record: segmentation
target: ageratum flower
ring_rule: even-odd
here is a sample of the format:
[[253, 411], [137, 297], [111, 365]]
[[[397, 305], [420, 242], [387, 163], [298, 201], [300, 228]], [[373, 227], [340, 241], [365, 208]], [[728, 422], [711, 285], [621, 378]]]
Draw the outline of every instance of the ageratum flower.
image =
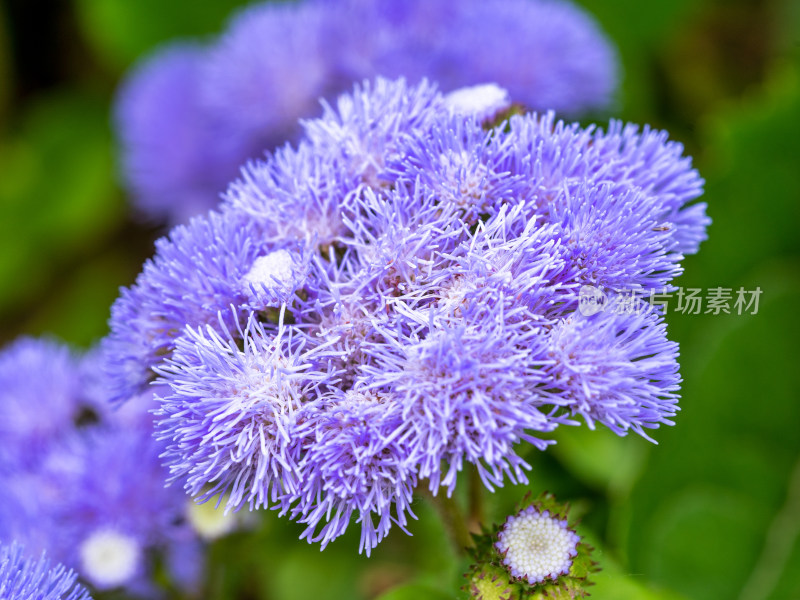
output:
[[310, 0], [298, 3], [265, 3], [245, 8], [231, 19], [224, 34], [206, 46], [182, 42], [160, 49], [136, 68], [119, 89], [114, 119], [122, 152], [122, 175], [138, 209], [151, 216], [184, 223], [190, 215], [215, 206], [240, 164], [299, 135], [298, 118], [319, 115], [319, 97], [332, 98], [360, 80], [377, 76], [404, 77], [415, 85], [426, 78], [437, 81], [445, 91], [493, 82], [510, 91], [514, 101], [536, 110], [552, 109], [572, 115], [607, 106], [617, 82], [615, 55], [606, 38], [587, 14], [569, 2], [548, 0], [404, 0], [347, 0], [343, 1]]
[[56, 559], [74, 569], [97, 589], [137, 586], [148, 577], [145, 555], [148, 551], [168, 548], [173, 536], [181, 535], [182, 526], [175, 524], [184, 516], [185, 500], [181, 491], [164, 487], [168, 473], [160, 464], [159, 455], [161, 448], [154, 442], [150, 428], [131, 428], [131, 422], [118, 425], [100, 424], [79, 432], [57, 445], [36, 469], [13, 475], [7, 484], [5, 496], [0, 504], [0, 531], [24, 541], [27, 546], [38, 551], [45, 550]]
[[[692, 205], [703, 183], [679, 147], [660, 133], [612, 122], [607, 131], [556, 121], [552, 113], [519, 115], [497, 124], [493, 100], [449, 101], [430, 82], [415, 86], [381, 79], [362, 85], [304, 125], [305, 139], [249, 166], [229, 189], [222, 210], [174, 231], [114, 309], [106, 361], [122, 400], [154, 377], [163, 387], [157, 419], [171, 476], [200, 501], [218, 496], [228, 509], [274, 507], [307, 526], [303, 537], [326, 544], [343, 533], [354, 516], [362, 527], [361, 548], [369, 552], [395, 525], [406, 528], [412, 490], [422, 479], [433, 493], [452, 493], [464, 464], [474, 464], [489, 489], [527, 477], [519, 445], [548, 446], [548, 434], [561, 424], [601, 423], [621, 435], [669, 424], [675, 413], [679, 382], [676, 345], [667, 339], [662, 317], [632, 296], [633, 314], [619, 311], [624, 294], [666, 286], [679, 273], [682, 254], [706, 234], [703, 205]], [[586, 316], [578, 312], [580, 290], [590, 285], [605, 289], [615, 310]]]
[[207, 49], [195, 44], [177, 43], [162, 48], [131, 72], [119, 90], [114, 112], [114, 123], [120, 142], [121, 175], [141, 215], [161, 221], [168, 220], [176, 224], [210, 208], [217, 201], [220, 183], [235, 177], [244, 152], [257, 151], [261, 148], [240, 148], [238, 142], [225, 134], [217, 118], [206, 110], [201, 101], [201, 89], [204, 78], [203, 71], [208, 60]]
[[475, 562], [465, 576], [469, 581], [462, 589], [469, 592], [469, 596], [477, 600], [524, 598], [551, 598], [555, 600], [572, 600], [589, 596], [587, 576], [598, 570], [591, 557], [592, 548], [569, 526], [567, 517], [568, 507], [558, 503], [550, 493], [544, 493], [534, 500], [526, 497], [522, 505], [500, 525], [495, 525], [474, 537], [475, 545], [468, 551]]
[[147, 262], [135, 285], [125, 290], [112, 307], [110, 320], [111, 334], [103, 342], [112, 401], [121, 402], [142, 393], [153, 378], [152, 368], [172, 352], [175, 339], [184, 327], [218, 323], [218, 314], [223, 314], [226, 325], [235, 326], [243, 318], [242, 311], [230, 312], [231, 305], [243, 308], [253, 297], [265, 293], [260, 285], [254, 292], [252, 279], [246, 279], [258, 258], [276, 249], [254, 220], [234, 215], [213, 213], [193, 219], [189, 225], [176, 227], [169, 236], [156, 242], [156, 258]]
[[[454, 3], [443, 0], [411, 0], [398, 5], [390, 0], [346, 2], [339, 12], [338, 27], [351, 35], [342, 35], [343, 48], [340, 52], [352, 78], [357, 79], [381, 74], [391, 78], [404, 77], [415, 83], [424, 77], [436, 80], [447, 90], [493, 81], [509, 91], [514, 99], [534, 110], [552, 109], [571, 114], [607, 105], [616, 84], [616, 58], [608, 42], [590, 17], [570, 2], [530, 0], [470, 0]], [[366, 30], [360, 36], [355, 30], [356, 24]]]
[[7, 600], [91, 600], [88, 592], [76, 582], [77, 577], [75, 573], [60, 565], [51, 566], [49, 561], [44, 554], [37, 560], [27, 558], [23, 553], [23, 547], [15, 543], [8, 545], [4, 542], [0, 547], [0, 598]]

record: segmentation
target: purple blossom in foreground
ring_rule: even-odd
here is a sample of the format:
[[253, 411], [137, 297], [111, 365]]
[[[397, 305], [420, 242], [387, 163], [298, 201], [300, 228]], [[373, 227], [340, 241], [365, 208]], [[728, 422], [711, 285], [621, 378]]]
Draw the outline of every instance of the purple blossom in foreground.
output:
[[188, 493], [204, 500], [216, 495], [227, 496], [227, 507], [238, 508], [246, 503], [255, 508], [280, 504], [286, 494], [296, 490], [296, 449], [292, 432], [301, 406], [311, 398], [317, 383], [329, 377], [328, 373], [307, 373], [311, 365], [303, 349], [303, 341], [295, 342], [285, 327], [264, 326], [252, 319], [235, 337], [227, 332], [222, 336], [210, 327], [186, 330], [186, 334], [178, 339], [174, 354], [158, 372], [171, 383], [171, 394], [161, 399], [160, 437], [169, 441], [165, 456], [173, 478], [185, 481]]
[[[299, 503], [292, 510], [292, 516], [308, 526], [302, 537], [321, 542], [322, 547], [345, 531], [353, 513], [357, 512], [362, 531], [360, 548], [368, 553], [388, 532], [393, 523], [405, 530], [408, 515], [414, 516], [410, 506], [417, 481], [416, 468], [412, 459], [414, 450], [410, 432], [404, 425], [401, 406], [394, 398], [371, 391], [351, 390], [306, 405], [298, 419], [299, 425], [294, 433], [305, 452], [299, 464]], [[314, 530], [323, 519], [327, 521], [318, 533]], [[378, 520], [377, 525], [373, 520], [373, 514]]]
[[274, 508], [307, 526], [302, 537], [326, 545], [344, 532], [354, 516], [361, 529], [361, 548], [368, 553], [395, 525], [406, 529], [416, 485], [451, 494], [465, 465], [473, 464], [488, 489], [526, 479], [527, 465], [518, 449], [528, 444], [544, 450], [551, 432], [561, 424], [600, 423], [621, 435], [669, 424], [678, 407], [677, 345], [668, 340], [661, 314], [637, 301], [634, 315], [609, 311], [584, 317], [578, 310], [579, 289], [588, 284], [606, 289], [616, 308], [624, 290], [642, 292], [669, 284], [679, 272], [683, 253], [696, 247], [708, 223], [703, 204], [689, 204], [700, 194], [703, 183], [680, 147], [661, 133], [612, 122], [607, 131], [556, 121], [552, 113], [519, 115], [493, 126], [498, 95], [474, 88], [460, 92], [455, 103], [426, 82], [416, 86], [380, 79], [360, 86], [304, 125], [306, 138], [246, 167], [229, 189], [221, 209], [174, 231], [115, 306], [104, 351], [119, 402], [154, 378], [160, 385], [157, 426], [172, 477], [199, 501], [218, 497], [228, 510]]
[[88, 592], [76, 582], [77, 577], [75, 573], [60, 565], [51, 566], [50, 561], [43, 555], [38, 559], [27, 558], [23, 553], [23, 548], [15, 543], [8, 545], [4, 543], [0, 545], [0, 598], [7, 600], [91, 600]]
[[677, 360], [678, 344], [667, 339], [664, 319], [646, 304], [638, 307], [639, 313], [614, 313], [620, 300], [612, 300], [607, 310], [587, 318], [577, 313], [557, 323], [548, 334], [547, 351], [552, 360], [544, 368], [544, 376], [561, 397], [567, 399], [571, 412], [582, 416], [591, 428], [598, 421], [622, 436], [630, 429], [650, 440], [642, 428], [656, 428], [661, 424], [672, 424], [671, 418], [676, 414], [680, 379]]
[[564, 0], [406, 0], [400, 3], [393, 0], [310, 0], [297, 3], [269, 2], [248, 7], [233, 16], [221, 37], [207, 45], [180, 43], [162, 48], [137, 67], [120, 87], [115, 109], [115, 124], [121, 148], [121, 173], [139, 211], [149, 216], [178, 223], [217, 205], [220, 196], [243, 162], [298, 136], [297, 119], [319, 115], [319, 97], [330, 98], [350, 88], [353, 82], [377, 76], [402, 77], [415, 84], [427, 78], [438, 82], [444, 91], [493, 82], [509, 91], [514, 101], [534, 110], [554, 110], [572, 115], [607, 106], [617, 81], [615, 53], [595, 23], [583, 10]]
[[[254, 292], [246, 277], [257, 259], [274, 248], [253, 219], [210, 213], [206, 216], [193, 219], [189, 225], [176, 227], [169, 236], [156, 242], [156, 257], [146, 263], [134, 286], [124, 291], [112, 308], [112, 332], [104, 341], [104, 355], [112, 360], [104, 368], [110, 372], [111, 400], [115, 402], [124, 401], [143, 392], [153, 377], [150, 369], [171, 352], [175, 339], [186, 325], [197, 326], [209, 323], [217, 324], [220, 311], [232, 327], [241, 320], [243, 308]], [[232, 314], [230, 305], [240, 306], [241, 310]]]

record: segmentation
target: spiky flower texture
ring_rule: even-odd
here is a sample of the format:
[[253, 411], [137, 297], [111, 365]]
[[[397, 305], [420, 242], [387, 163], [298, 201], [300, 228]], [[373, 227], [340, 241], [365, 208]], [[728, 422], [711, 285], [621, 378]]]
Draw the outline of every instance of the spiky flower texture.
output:
[[684, 254], [695, 251], [708, 223], [703, 204], [692, 203], [702, 192], [702, 181], [679, 145], [662, 133], [612, 121], [606, 131], [557, 121], [551, 113], [496, 117], [509, 105], [503, 92], [483, 86], [444, 97], [432, 84], [377, 79], [338, 99], [320, 118], [304, 122], [305, 136], [296, 147], [287, 145], [261, 162], [249, 163], [228, 190], [223, 208], [175, 229], [112, 309], [111, 332], [104, 345], [117, 402], [141, 392], [156, 376], [164, 387], [157, 422], [171, 476], [199, 499], [222, 497], [227, 509], [272, 507], [307, 525], [304, 537], [325, 545], [343, 533], [354, 516], [362, 528], [361, 547], [368, 552], [396, 525], [406, 529], [414, 487], [423, 479], [433, 493], [452, 493], [464, 464], [474, 464], [487, 488], [525, 480], [529, 466], [517, 451], [522, 442], [546, 449], [549, 433], [562, 424], [599, 423], [622, 435], [673, 423], [680, 385], [676, 344], [668, 340], [662, 314], [640, 301], [634, 314], [611, 310], [586, 317], [578, 311], [579, 290], [586, 285], [604, 289], [611, 300], [628, 290], [643, 295], [671, 284]]
[[78, 576], [61, 565], [52, 565], [44, 554], [38, 560], [25, 556], [22, 546], [15, 543], [7, 546], [4, 542], [0, 547], [0, 597], [4, 600], [91, 600], [89, 593], [76, 582]]

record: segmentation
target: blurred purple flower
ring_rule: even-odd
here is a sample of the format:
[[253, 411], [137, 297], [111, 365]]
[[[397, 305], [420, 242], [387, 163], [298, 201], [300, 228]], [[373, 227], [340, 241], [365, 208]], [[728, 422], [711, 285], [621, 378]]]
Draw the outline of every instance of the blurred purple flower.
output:
[[117, 96], [115, 124], [122, 151], [122, 176], [140, 212], [175, 224], [215, 206], [240, 164], [298, 136], [297, 119], [319, 115], [318, 98], [330, 98], [350, 88], [353, 82], [377, 76], [404, 77], [415, 85], [425, 78], [438, 82], [444, 91], [493, 82], [509, 91], [512, 99], [528, 108], [575, 114], [607, 106], [617, 81], [615, 52], [590, 16], [567, 1], [541, 0], [415, 0], [343, 1], [311, 0], [299, 3], [263, 3], [243, 9], [232, 17], [223, 35], [206, 46], [178, 42], [151, 55], [124, 81]]
[[[0, 389], [0, 409], [9, 419], [3, 423], [14, 426], [14, 436], [4, 434], [0, 470], [4, 480], [4, 492], [0, 499], [0, 538], [20, 540], [30, 551], [43, 552], [76, 571], [97, 590], [123, 586], [131, 590], [148, 584], [151, 568], [147, 556], [154, 550], [165, 550], [175, 539], [191, 535], [184, 522], [186, 496], [178, 489], [164, 487], [168, 474], [159, 457], [164, 448], [154, 440], [152, 410], [155, 406], [152, 392], [133, 398], [116, 412], [108, 409], [108, 390], [99, 368], [100, 353], [95, 350], [82, 356], [55, 342], [24, 338], [0, 353]], [[30, 424], [48, 425], [43, 429]], [[27, 386], [14, 385], [23, 380]]]
[[92, 413], [96, 402], [85, 392], [89, 377], [81, 372], [79, 355], [65, 345], [53, 340], [22, 337], [0, 351], [0, 464], [4, 470], [30, 467], [38, 463], [57, 441], [72, 432], [85, 413]]

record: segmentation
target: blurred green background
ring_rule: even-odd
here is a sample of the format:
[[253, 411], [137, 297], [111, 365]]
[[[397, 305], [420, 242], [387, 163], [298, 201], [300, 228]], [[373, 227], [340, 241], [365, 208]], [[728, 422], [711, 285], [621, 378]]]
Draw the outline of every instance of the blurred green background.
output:
[[[800, 592], [800, 386], [794, 379], [800, 371], [800, 262], [800, 3], [787, 0], [583, 0], [620, 50], [624, 78], [612, 116], [664, 128], [685, 145], [707, 182], [705, 198], [714, 222], [699, 254], [688, 258], [679, 286], [698, 288], [762, 289], [757, 315], [668, 315], [670, 337], [681, 343], [683, 395], [676, 426], [656, 432], [658, 447], [638, 438], [579, 428], [559, 432], [557, 446], [544, 453], [530, 452], [532, 491], [552, 490], [582, 517], [580, 529], [598, 548], [602, 567], [591, 596], [598, 599], [799, 600]], [[143, 0], [7, 0], [0, 5], [0, 342], [22, 334], [52, 334], [83, 347], [105, 334], [109, 308], [120, 286], [132, 283], [162, 228], [133, 221], [117, 181], [109, 108], [115, 87], [125, 70], [160, 43], [181, 36], [216, 34], [237, 1]], [[323, 552], [295, 539], [301, 529], [269, 514], [254, 535], [235, 535], [212, 546], [209, 598], [451, 598], [466, 564], [455, 556], [432, 510], [420, 499], [411, 539], [396, 531], [368, 559], [356, 555], [357, 542], [352, 532]], [[528, 488], [510, 487], [490, 497], [486, 509], [494, 520], [503, 519]]]

